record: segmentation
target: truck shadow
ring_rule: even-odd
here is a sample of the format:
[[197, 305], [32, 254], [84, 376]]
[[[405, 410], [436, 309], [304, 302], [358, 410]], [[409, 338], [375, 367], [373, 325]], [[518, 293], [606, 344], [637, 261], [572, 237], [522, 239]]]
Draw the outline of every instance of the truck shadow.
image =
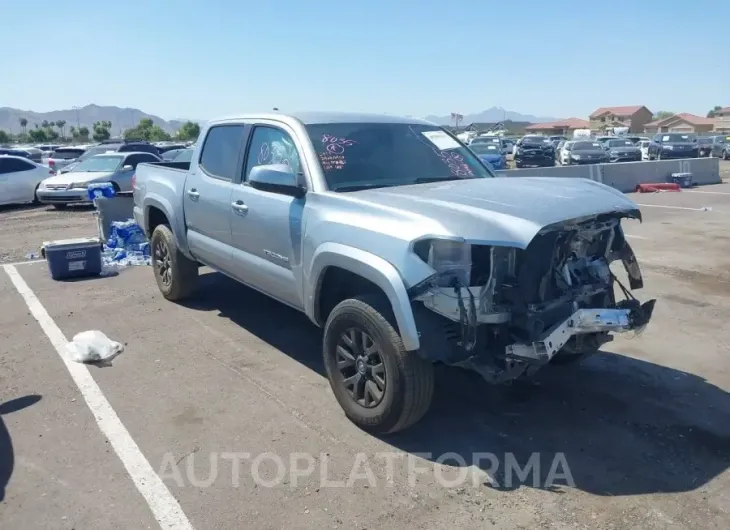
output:
[[[696, 375], [616, 353], [601, 352], [577, 366], [545, 367], [535, 378], [500, 387], [488, 386], [477, 374], [443, 366], [437, 367], [436, 390], [430, 411], [418, 424], [403, 432], [380, 438], [397, 449], [443, 462], [446, 466], [480, 465], [496, 480], [495, 488], [505, 490], [523, 487], [546, 487], [552, 466], [559, 463], [558, 472], [567, 472], [571, 481], [557, 479], [552, 490], [566, 484], [596, 495], [634, 495], [690, 491], [699, 488], [730, 467], [730, 394]], [[195, 310], [214, 311], [324, 377], [321, 353], [321, 332], [304, 315], [219, 274], [201, 275], [200, 294], [185, 305]], [[524, 470], [531, 459], [539, 461], [539, 470], [520, 480], [506, 474], [509, 460]], [[475, 461], [475, 453], [489, 453], [497, 459], [497, 470], [491, 460]]]

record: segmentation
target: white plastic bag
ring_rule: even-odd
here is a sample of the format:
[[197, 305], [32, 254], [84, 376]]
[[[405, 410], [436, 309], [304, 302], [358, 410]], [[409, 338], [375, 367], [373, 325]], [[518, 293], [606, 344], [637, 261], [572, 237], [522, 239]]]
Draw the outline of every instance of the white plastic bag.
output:
[[82, 363], [90, 363], [110, 360], [122, 352], [124, 348], [122, 344], [111, 340], [103, 333], [97, 330], [91, 330], [82, 332], [75, 335], [72, 341], [66, 345], [66, 354], [70, 360]]

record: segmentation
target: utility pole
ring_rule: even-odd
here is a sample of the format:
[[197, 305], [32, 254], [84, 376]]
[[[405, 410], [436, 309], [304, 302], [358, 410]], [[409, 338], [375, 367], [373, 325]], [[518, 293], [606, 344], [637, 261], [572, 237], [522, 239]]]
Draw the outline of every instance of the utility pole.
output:
[[76, 111], [77, 123], [77, 129], [80, 128], [80, 116], [79, 111], [80, 113], [80, 107], [78, 106], [73, 106], [72, 109]]

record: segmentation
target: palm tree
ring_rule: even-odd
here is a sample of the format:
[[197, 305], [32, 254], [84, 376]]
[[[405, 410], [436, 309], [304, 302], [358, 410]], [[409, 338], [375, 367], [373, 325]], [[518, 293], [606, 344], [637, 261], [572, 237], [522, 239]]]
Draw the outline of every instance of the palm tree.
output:
[[48, 120], [43, 120], [41, 124], [41, 125], [43, 128], [47, 128], [49, 127], [49, 123]]
[[61, 136], [64, 137], [65, 137], [65, 129], [66, 121], [64, 120], [58, 120], [57, 122], [56, 120], [56, 125], [61, 131]]
[[70, 128], [69, 132], [72, 138], [75, 138], [77, 135], [77, 130], [75, 126], [70, 126]]
[[18, 119], [21, 126], [23, 134], [27, 133], [26, 132], [26, 128], [28, 123], [28, 121], [26, 118], [22, 117]]

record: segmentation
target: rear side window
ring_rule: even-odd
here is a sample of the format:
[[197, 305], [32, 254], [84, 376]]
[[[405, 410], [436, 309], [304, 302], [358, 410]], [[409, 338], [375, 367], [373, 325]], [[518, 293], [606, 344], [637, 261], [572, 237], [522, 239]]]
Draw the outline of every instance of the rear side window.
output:
[[18, 159], [14, 158], [8, 158], [4, 160], [3, 169], [3, 173], [9, 173], [25, 171], [33, 169], [35, 166], [32, 164], [23, 160]]
[[84, 149], [74, 149], [65, 148], [61, 149], [57, 149], [53, 151], [50, 157], [56, 159], [74, 159], [80, 156], [84, 153]]
[[208, 132], [203, 146], [199, 165], [208, 175], [227, 180], [234, 180], [239, 157], [244, 137], [244, 125], [223, 125], [212, 127]]

